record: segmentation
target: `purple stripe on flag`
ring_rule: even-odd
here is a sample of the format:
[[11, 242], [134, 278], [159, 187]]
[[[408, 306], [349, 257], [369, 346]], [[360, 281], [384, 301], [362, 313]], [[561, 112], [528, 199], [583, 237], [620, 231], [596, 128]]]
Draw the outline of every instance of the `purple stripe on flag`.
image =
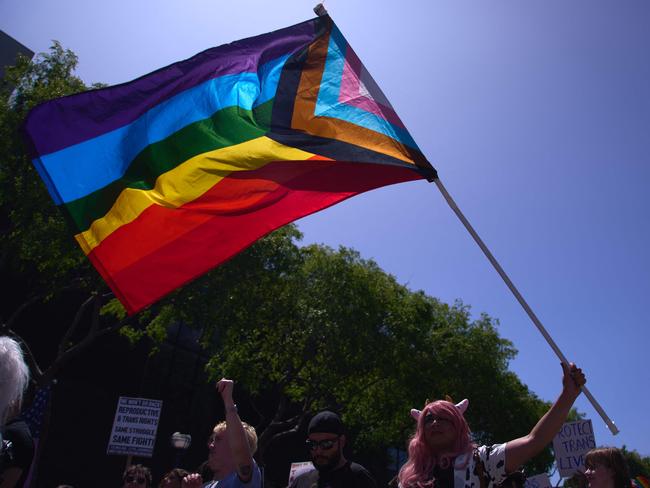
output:
[[319, 19], [317, 18], [293, 26], [206, 50], [186, 60], [167, 66], [130, 82], [61, 98], [39, 105], [29, 114], [24, 127], [32, 145], [33, 157], [47, 154], [84, 141], [128, 124], [156, 105], [183, 91], [193, 87], [207, 80], [225, 75], [246, 72], [256, 72], [259, 66], [280, 56], [294, 52], [313, 41], [316, 35]]

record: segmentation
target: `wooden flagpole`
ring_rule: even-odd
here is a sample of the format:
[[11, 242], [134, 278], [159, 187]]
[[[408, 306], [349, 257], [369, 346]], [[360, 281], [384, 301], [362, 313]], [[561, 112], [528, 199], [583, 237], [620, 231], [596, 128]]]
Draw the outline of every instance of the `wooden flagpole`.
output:
[[[569, 361], [559, 348], [515, 286], [497, 261], [460, 210], [439, 179], [437, 178], [433, 180], [449, 205], [473, 238], [493, 266], [526, 312], [549, 345], [560, 359], [564, 363], [568, 365]], [[616, 435], [619, 431], [615, 424], [608, 416], [600, 405], [585, 386], [582, 386], [582, 391], [595, 409], [604, 421], [612, 434]]]

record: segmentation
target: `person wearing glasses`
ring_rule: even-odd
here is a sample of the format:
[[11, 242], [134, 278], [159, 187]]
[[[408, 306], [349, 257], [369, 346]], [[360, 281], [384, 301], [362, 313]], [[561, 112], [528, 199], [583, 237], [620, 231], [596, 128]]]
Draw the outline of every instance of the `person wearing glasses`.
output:
[[122, 488], [151, 488], [152, 484], [152, 476], [149, 468], [140, 464], [135, 464], [127, 467], [123, 475], [123, 483]]
[[322, 411], [313, 417], [308, 426], [308, 437], [306, 444], [311, 456], [312, 463], [315, 469], [302, 474], [296, 477], [291, 484], [289, 488], [376, 488], [376, 483], [368, 471], [361, 465], [349, 461], [343, 456], [343, 451], [346, 441], [343, 424], [339, 416], [331, 411]]
[[503, 444], [477, 447], [471, 440], [471, 432], [463, 414], [468, 406], [468, 401], [464, 400], [458, 404], [442, 400], [427, 403], [422, 411], [412, 409], [411, 414], [417, 421], [416, 430], [409, 443], [408, 450], [409, 458], [398, 474], [399, 487], [404, 488], [430, 487], [435, 488], [495, 488], [511, 473], [517, 470], [549, 444], [564, 422], [585, 381], [584, 373], [571, 362], [570, 365], [562, 364], [563, 374], [562, 391], [558, 399], [527, 435]]
[[254, 428], [241, 420], [232, 396], [233, 392], [234, 382], [224, 378], [217, 382], [216, 387], [223, 400], [225, 412], [225, 420], [215, 425], [207, 443], [208, 451], [208, 464], [210, 469], [214, 474], [213, 480], [204, 484], [200, 474], [194, 473], [183, 478], [183, 488], [241, 488], [261, 488], [261, 472], [253, 458], [257, 445], [257, 436]]

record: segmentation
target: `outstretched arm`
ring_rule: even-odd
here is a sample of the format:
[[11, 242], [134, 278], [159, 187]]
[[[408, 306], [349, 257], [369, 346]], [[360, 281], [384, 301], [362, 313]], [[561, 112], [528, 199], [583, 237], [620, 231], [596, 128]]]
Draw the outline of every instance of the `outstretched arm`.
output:
[[253, 472], [253, 460], [246, 434], [232, 397], [234, 382], [224, 378], [219, 381], [216, 386], [218, 391], [222, 397], [224, 403], [226, 423], [226, 430], [233, 459], [239, 477], [243, 482], [247, 482], [251, 479]]
[[549, 410], [537, 423], [528, 435], [508, 442], [506, 446], [506, 471], [510, 473], [518, 469], [525, 463], [541, 451], [544, 447], [550, 443], [563, 424], [575, 400], [580, 393], [580, 389], [586, 382], [585, 377], [581, 370], [572, 363], [568, 366], [562, 362], [563, 374], [563, 389], [559, 397]]

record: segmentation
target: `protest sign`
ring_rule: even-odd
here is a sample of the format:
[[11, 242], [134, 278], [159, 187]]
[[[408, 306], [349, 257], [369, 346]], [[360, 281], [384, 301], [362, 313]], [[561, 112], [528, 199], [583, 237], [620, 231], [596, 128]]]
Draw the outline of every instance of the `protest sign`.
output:
[[288, 485], [291, 485], [294, 479], [300, 475], [306, 472], [314, 470], [315, 468], [311, 462], [295, 462], [291, 464]]
[[119, 397], [118, 403], [106, 454], [131, 455], [143, 457], [152, 457], [160, 414], [162, 406], [162, 401], [158, 400], [139, 398]]
[[553, 440], [553, 446], [558, 470], [561, 477], [570, 477], [578, 471], [584, 471], [584, 455], [596, 446], [591, 420], [588, 419], [565, 423]]
[[538, 474], [540, 475], [528, 476], [525, 482], [524, 488], [551, 488], [550, 480], [547, 474]]

